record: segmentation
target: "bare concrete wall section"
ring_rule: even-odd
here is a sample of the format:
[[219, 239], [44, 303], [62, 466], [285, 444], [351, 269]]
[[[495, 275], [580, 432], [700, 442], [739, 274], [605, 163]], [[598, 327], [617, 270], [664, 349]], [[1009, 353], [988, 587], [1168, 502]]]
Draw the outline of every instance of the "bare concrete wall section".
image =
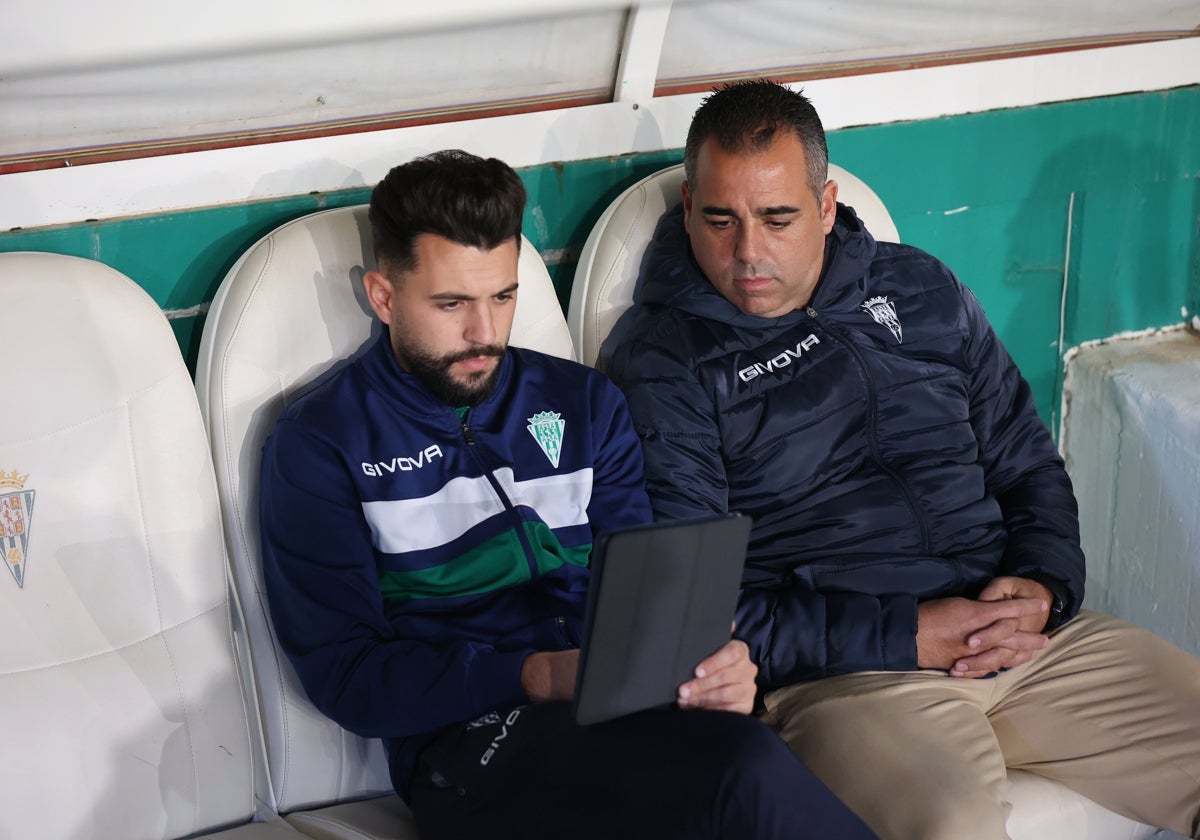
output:
[[1145, 627], [1200, 657], [1200, 335], [1179, 329], [1081, 347], [1067, 359], [1064, 393], [1063, 450], [1079, 501], [1083, 546], [1088, 566], [1086, 605]]

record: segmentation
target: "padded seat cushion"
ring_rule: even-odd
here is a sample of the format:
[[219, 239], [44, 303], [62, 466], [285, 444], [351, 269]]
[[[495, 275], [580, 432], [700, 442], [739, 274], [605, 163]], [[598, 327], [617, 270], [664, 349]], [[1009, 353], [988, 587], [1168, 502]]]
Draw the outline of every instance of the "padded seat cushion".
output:
[[234, 659], [216, 490], [208, 449], [190, 380], [171, 329], [158, 306], [128, 278], [98, 262], [53, 254], [0, 253], [0, 339], [7, 406], [0, 414], [0, 499], [6, 572], [0, 573], [0, 687], [4, 714], [0, 730], [0, 837], [180, 837], [250, 820], [255, 812], [252, 733]]

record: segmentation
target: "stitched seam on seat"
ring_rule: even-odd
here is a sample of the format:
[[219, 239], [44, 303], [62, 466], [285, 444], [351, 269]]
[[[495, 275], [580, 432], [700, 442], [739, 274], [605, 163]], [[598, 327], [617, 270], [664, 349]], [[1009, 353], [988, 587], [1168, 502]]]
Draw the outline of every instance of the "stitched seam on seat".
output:
[[0, 673], [0, 677], [22, 674], [30, 674], [55, 668], [83, 663], [109, 655], [120, 655], [122, 651], [150, 642], [169, 631], [178, 628], [209, 615], [215, 610], [219, 610], [226, 605], [222, 603], [213, 606], [201, 612], [191, 616], [169, 627], [165, 627], [159, 632], [116, 647], [74, 658], [17, 670], [11, 670]]
[[140, 390], [129, 395], [122, 401], [71, 423], [53, 429], [41, 431], [35, 435], [25, 438], [4, 441], [5, 445], [14, 446], [51, 438], [58, 434], [84, 426], [106, 416], [128, 409], [131, 402], [156, 389], [178, 374], [178, 370], [172, 370], [159, 379], [149, 384]]
[[318, 812], [302, 812], [295, 817], [301, 823], [309, 823], [320, 826], [333, 827], [340, 829], [337, 833], [342, 837], [364, 838], [364, 840], [371, 840], [372, 835], [357, 828], [343, 818], [326, 815]]
[[192, 722], [171, 647], [167, 642], [159, 597], [155, 560], [149, 542], [149, 529], [146, 522], [142, 480], [133, 427], [132, 400], [129, 400], [125, 414], [128, 443], [133, 467], [138, 518], [141, 525], [142, 539], [149, 568], [159, 631], [157, 636], [167, 657], [185, 722], [183, 729], [193, 774], [193, 809], [191, 819], [192, 834], [198, 830], [200, 806], [199, 774], [192, 732]]
[[[634, 232], [644, 215], [648, 204], [645, 193], [645, 187], [642, 187], [642, 202], [635, 215], [633, 224], [629, 226], [621, 240], [622, 250], [627, 252], [629, 243]], [[593, 319], [593, 327], [592, 332], [596, 337], [596, 353], [598, 357], [603, 340], [599, 338], [600, 322], [598, 309], [592, 313]], [[608, 271], [597, 295], [594, 300], [598, 303], [612, 278], [616, 266], [612, 266]], [[635, 292], [636, 290], [636, 278], [635, 280]]]
[[[226, 420], [226, 407], [229, 403], [229, 395], [227, 389], [228, 378], [226, 368], [229, 361], [229, 350], [237, 339], [241, 330], [246, 312], [250, 307], [260, 288], [262, 279], [271, 266], [274, 256], [274, 237], [267, 239], [267, 254], [263, 267], [259, 272], [243, 305], [234, 324], [229, 340], [225, 343], [219, 366], [219, 379], [221, 399], [220, 413], [224, 443], [225, 464], [231, 493], [235, 489], [233, 485], [237, 478], [237, 462], [232, 456], [233, 449], [229, 426]], [[241, 515], [240, 506], [236, 504], [236, 493], [234, 493], [233, 515], [237, 524], [237, 538], [243, 549], [243, 556], [249, 557], [245, 523]]]
[[[229, 338], [225, 343], [216, 369], [219, 375], [217, 379], [221, 401], [219, 414], [224, 445], [224, 460], [227, 478], [226, 483], [233, 501], [232, 511], [221, 510], [226, 519], [232, 519], [236, 524], [236, 539], [242, 550], [242, 557], [251, 557], [246, 526], [234, 487], [238, 475], [229, 425], [226, 421], [226, 407], [229, 403], [227, 367], [229, 363], [229, 351], [240, 335], [246, 313], [251, 307], [261, 288], [263, 278], [272, 266], [275, 255], [275, 236], [271, 235], [265, 241], [266, 257], [234, 322]], [[255, 594], [256, 606], [262, 611], [268, 630], [275, 666], [275, 678], [279, 689], [281, 726], [284, 756], [280, 779], [275, 779], [271, 765], [269, 744], [266, 769], [268, 782], [273, 789], [277, 807], [285, 803], [291, 774], [292, 751], [290, 743], [290, 725], [288, 717], [287, 689], [278, 655], [278, 649], [267, 611], [257, 592]], [[277, 377], [278, 394], [283, 394], [282, 376]], [[260, 698], [256, 696], [253, 701], [256, 708], [262, 709]], [[263, 710], [264, 736], [267, 728]], [[255, 659], [255, 652], [250, 650], [251, 661]], [[253, 647], [248, 637], [248, 647]]]

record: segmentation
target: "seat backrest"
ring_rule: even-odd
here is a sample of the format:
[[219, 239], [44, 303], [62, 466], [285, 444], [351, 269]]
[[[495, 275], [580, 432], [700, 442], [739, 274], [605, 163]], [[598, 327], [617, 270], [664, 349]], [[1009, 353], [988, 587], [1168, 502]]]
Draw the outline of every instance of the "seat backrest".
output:
[[158, 306], [125, 275], [92, 260], [42, 253], [0, 253], [0, 355], [4, 361], [5, 410], [0, 413], [0, 533], [5, 569], [0, 575], [0, 838], [177, 838], [252, 819], [255, 812], [253, 769], [258, 748], [239, 679], [230, 629], [230, 607], [216, 489], [211, 460], [191, 382], [172, 331]]
[[[364, 272], [374, 266], [366, 206], [355, 206], [319, 212], [283, 225], [252, 246], [226, 276], [209, 311], [202, 338], [196, 384], [213, 452], [231, 562], [244, 612], [263, 719], [275, 807], [283, 813], [392, 791], [381, 742], [356, 737], [327, 719], [310, 704], [277, 642], [270, 623], [261, 571], [258, 517], [258, 481], [261, 447], [287, 402], [335, 363], [363, 348], [378, 325], [366, 300], [361, 281]], [[548, 274], [536, 250], [523, 239], [518, 272], [520, 285], [511, 343], [569, 358], [574, 356], [568, 331]]]
[[[644, 253], [660, 217], [679, 203], [684, 175], [683, 165], [679, 164], [652, 174], [632, 185], [612, 201], [593, 228], [583, 247], [573, 283], [568, 314], [568, 322], [577, 357], [583, 363], [595, 366], [602, 343], [625, 310], [631, 305]], [[838, 183], [838, 201], [854, 208], [874, 237], [879, 241], [899, 242], [899, 235], [882, 201], [864, 182], [840, 167], [829, 164], [829, 178]]]

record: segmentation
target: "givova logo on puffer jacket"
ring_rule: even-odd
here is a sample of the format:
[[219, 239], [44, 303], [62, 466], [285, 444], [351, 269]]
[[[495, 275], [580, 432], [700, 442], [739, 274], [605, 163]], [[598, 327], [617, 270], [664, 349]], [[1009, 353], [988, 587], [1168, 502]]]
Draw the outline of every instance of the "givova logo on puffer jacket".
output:
[[794, 360], [800, 359], [803, 352], [820, 343], [817, 335], [811, 334], [796, 345], [794, 349], [787, 349], [765, 362], [759, 362], [739, 370], [738, 375], [745, 383], [759, 376], [773, 373], [792, 364]]

